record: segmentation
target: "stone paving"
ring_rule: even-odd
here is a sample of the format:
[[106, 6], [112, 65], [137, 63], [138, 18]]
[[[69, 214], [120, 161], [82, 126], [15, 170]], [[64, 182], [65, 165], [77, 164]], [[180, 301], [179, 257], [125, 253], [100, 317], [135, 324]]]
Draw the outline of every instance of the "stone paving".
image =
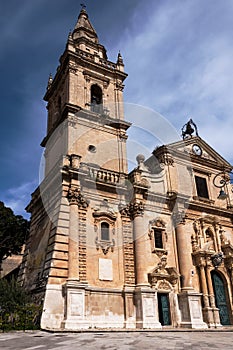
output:
[[123, 350], [142, 350], [146, 349], [177, 350], [202, 350], [211, 349], [233, 350], [233, 331], [189, 331], [185, 332], [181, 331], [163, 331], [157, 332], [150, 331], [134, 332], [98, 332], [76, 333], [50, 333], [39, 331], [13, 332], [11, 333], [0, 333], [0, 350], [50, 350], [57, 349], [61, 350], [80, 349], [85, 350], [90, 349], [99, 350], [114, 350], [118, 349]]

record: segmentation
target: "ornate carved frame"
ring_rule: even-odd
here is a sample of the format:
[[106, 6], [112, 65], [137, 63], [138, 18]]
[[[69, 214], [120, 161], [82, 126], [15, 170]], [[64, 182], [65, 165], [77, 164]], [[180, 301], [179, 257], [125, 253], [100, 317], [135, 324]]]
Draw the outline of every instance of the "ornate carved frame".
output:
[[[167, 254], [166, 245], [168, 238], [167, 233], [165, 227], [166, 227], [166, 223], [160, 218], [156, 218], [156, 219], [150, 221], [149, 224], [149, 230], [148, 234], [151, 242], [151, 249], [152, 253], [155, 253], [160, 257]], [[155, 245], [154, 233], [154, 229], [161, 231], [162, 235], [162, 238], [163, 248], [156, 248]]]
[[[96, 211], [93, 213], [94, 221], [94, 228], [96, 235], [95, 242], [97, 251], [101, 248], [105, 256], [107, 254], [110, 248], [111, 248], [112, 253], [114, 251], [115, 241], [114, 237], [115, 235], [115, 229], [116, 215], [109, 211]], [[109, 224], [109, 229], [110, 239], [108, 240], [102, 240], [101, 237], [101, 222], [105, 222]]]

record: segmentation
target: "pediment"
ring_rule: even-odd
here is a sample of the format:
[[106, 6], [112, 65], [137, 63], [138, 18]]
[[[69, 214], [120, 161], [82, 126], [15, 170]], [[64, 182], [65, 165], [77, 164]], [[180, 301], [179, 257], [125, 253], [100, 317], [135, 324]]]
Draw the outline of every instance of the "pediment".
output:
[[232, 169], [232, 165], [228, 162], [217, 152], [209, 145], [202, 139], [198, 136], [196, 136], [167, 145], [166, 144], [166, 149], [175, 156], [182, 157], [182, 154], [190, 157], [192, 162], [211, 162], [212, 164], [230, 171]]

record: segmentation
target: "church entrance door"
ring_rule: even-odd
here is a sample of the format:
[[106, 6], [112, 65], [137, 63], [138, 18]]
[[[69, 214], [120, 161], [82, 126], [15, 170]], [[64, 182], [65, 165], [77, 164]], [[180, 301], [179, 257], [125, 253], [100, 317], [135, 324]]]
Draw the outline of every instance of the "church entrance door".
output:
[[229, 315], [228, 308], [226, 293], [224, 283], [220, 275], [218, 274], [214, 271], [212, 274], [212, 280], [214, 289], [216, 305], [219, 309], [220, 321], [222, 325], [230, 325], [230, 319]]
[[159, 317], [159, 321], [163, 327], [164, 326], [171, 325], [170, 309], [169, 300], [169, 294], [167, 293], [158, 293], [158, 305]]

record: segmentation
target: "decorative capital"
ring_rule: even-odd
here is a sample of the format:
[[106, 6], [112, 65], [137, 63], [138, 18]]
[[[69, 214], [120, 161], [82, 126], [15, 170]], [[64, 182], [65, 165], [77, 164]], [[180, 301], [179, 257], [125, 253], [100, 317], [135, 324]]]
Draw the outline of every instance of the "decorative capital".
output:
[[86, 209], [87, 208], [89, 204], [89, 200], [88, 200], [82, 195], [79, 187], [70, 187], [68, 191], [67, 197], [70, 204], [76, 204], [80, 208]]
[[134, 218], [138, 216], [143, 216], [144, 212], [145, 205], [144, 204], [141, 200], [140, 202], [136, 202], [130, 203], [125, 206], [121, 205], [120, 203], [119, 208], [119, 210], [121, 214], [121, 216], [128, 216], [132, 218]]

